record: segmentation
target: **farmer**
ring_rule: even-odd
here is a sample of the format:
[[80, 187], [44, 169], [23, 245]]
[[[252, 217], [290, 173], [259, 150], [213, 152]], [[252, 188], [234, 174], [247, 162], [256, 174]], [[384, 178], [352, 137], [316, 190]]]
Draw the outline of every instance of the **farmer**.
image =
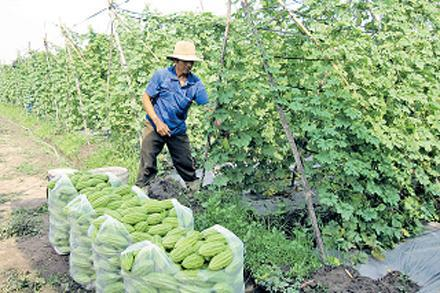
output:
[[198, 186], [194, 161], [192, 157], [189, 139], [186, 133], [186, 126], [185, 122], [189, 108], [194, 101], [199, 105], [207, 104], [208, 100], [207, 93], [203, 84], [199, 78], [191, 72], [194, 62], [202, 60], [196, 56], [195, 45], [190, 41], [178, 41], [175, 46], [173, 54], [166, 57], [173, 61], [173, 65], [167, 68], [157, 70], [153, 75], [146, 88], [142, 97], [143, 107], [147, 114], [142, 144], [139, 170], [136, 185], [144, 188], [157, 173], [156, 158], [166, 144], [171, 155], [174, 166], [189, 188], [194, 189]]

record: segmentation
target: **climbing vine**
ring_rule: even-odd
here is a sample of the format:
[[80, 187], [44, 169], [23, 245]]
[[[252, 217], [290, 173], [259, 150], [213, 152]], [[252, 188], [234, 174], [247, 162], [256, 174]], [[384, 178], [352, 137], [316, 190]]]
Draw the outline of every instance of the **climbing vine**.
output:
[[[277, 89], [269, 85], [261, 56], [257, 53], [255, 36], [241, 8], [233, 14], [221, 84], [217, 83], [225, 19], [207, 13], [158, 16], [146, 9], [141, 20], [131, 18], [117, 10], [116, 28], [127, 63], [127, 68], [121, 65], [120, 54], [112, 35], [98, 34], [92, 31], [82, 35], [67, 31], [70, 40], [63, 49], [50, 45], [48, 52], [31, 52], [0, 68], [0, 101], [21, 106], [43, 117], [56, 120], [62, 129], [81, 130], [86, 122], [92, 133], [118, 141], [121, 149], [136, 154], [143, 118], [140, 97], [154, 70], [170, 63], [163, 57], [170, 52], [177, 39], [193, 39], [205, 60], [195, 66], [194, 70], [203, 80], [209, 92], [211, 101], [219, 105], [214, 114], [201, 107], [193, 107], [188, 122], [195, 156], [201, 164], [207, 133], [211, 133], [213, 138], [206, 167], [232, 162], [218, 178], [217, 184], [257, 190], [270, 197], [289, 186], [292, 174], [289, 167], [295, 162], [277, 116], [275, 101], [287, 113], [289, 125], [297, 140], [304, 162], [307, 176], [320, 202], [320, 220], [326, 242], [340, 249], [369, 248], [375, 253], [418, 231], [422, 222], [438, 219], [440, 186], [439, 179], [440, 96], [439, 67], [439, 8], [431, 1], [362, 1], [310, 0], [291, 8], [311, 33], [315, 41], [298, 29], [286, 9], [274, 0], [250, 2], [253, 18], [262, 40], [270, 72], [276, 80]], [[209, 124], [211, 114], [223, 123], [219, 129]], [[281, 95], [279, 100], [274, 99], [275, 94]]]

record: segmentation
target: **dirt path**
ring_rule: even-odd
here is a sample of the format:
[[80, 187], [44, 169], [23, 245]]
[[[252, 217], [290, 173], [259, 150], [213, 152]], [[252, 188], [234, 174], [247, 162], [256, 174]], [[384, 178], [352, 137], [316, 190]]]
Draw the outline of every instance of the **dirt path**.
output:
[[38, 229], [36, 236], [10, 237], [0, 237], [0, 274], [0, 292], [34, 292], [35, 287], [43, 292], [56, 292], [68, 269], [67, 258], [56, 255], [49, 243], [47, 238], [48, 228], [48, 216], [45, 207], [46, 200], [47, 170], [55, 167], [66, 166], [66, 162], [61, 158], [57, 158], [50, 148], [41, 143], [25, 129], [7, 119], [0, 117], [0, 227], [11, 227], [11, 219], [20, 219], [17, 215], [17, 211], [37, 211], [33, 214], [23, 214], [29, 219], [22, 219], [26, 229]]

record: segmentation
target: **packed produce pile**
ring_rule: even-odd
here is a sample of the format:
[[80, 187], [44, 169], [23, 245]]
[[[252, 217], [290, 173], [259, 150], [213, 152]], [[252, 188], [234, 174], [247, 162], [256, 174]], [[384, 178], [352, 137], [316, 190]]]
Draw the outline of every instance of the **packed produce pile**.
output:
[[243, 292], [243, 244], [239, 238], [223, 227], [216, 225], [203, 231], [195, 231], [192, 211], [174, 199], [159, 200], [151, 199], [141, 190], [135, 186], [124, 185], [111, 174], [94, 174], [87, 172], [76, 172], [70, 175], [65, 174], [49, 182], [49, 240], [56, 252], [60, 254], [69, 254], [69, 271], [72, 278], [87, 289], [94, 289], [99, 292]]

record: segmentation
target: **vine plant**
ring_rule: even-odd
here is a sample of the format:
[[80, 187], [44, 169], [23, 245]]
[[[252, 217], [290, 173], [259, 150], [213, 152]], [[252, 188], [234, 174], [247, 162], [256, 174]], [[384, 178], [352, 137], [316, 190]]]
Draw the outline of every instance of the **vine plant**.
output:
[[[276, 0], [248, 1], [255, 25], [261, 38], [270, 72], [276, 81], [276, 90], [268, 84], [262, 60], [257, 55], [252, 30], [241, 9], [232, 14], [228, 39], [228, 48], [219, 85], [220, 54], [225, 26], [225, 19], [209, 14], [157, 15], [146, 9], [141, 19], [133, 19], [117, 10], [118, 32], [127, 63], [125, 70], [119, 62], [119, 53], [111, 36], [90, 32], [81, 36], [71, 32], [72, 65], [66, 49], [50, 45], [46, 52], [29, 52], [9, 65], [0, 65], [0, 102], [31, 108], [39, 116], [56, 120], [62, 129], [82, 130], [84, 116], [93, 132], [104, 134], [117, 141], [121, 150], [137, 155], [143, 113], [139, 97], [153, 71], [169, 64], [163, 56], [172, 51], [176, 39], [193, 39], [206, 61], [195, 66], [195, 70], [207, 86], [212, 102], [221, 104], [214, 114], [214, 118], [222, 121], [221, 129], [214, 128], [208, 121], [211, 116], [202, 108], [192, 108], [189, 122], [195, 157], [203, 162], [207, 131], [211, 134], [212, 145], [206, 164], [207, 168], [227, 162], [233, 163], [233, 168], [225, 169], [216, 184], [246, 189], [255, 189], [270, 197], [285, 188], [291, 182], [289, 166], [295, 162], [277, 117], [274, 92], [279, 92], [282, 100], [278, 101], [285, 111], [305, 164], [307, 178], [316, 189], [320, 205], [319, 217], [325, 243], [340, 249], [367, 248], [379, 256], [382, 249], [418, 232], [423, 222], [438, 219], [439, 209], [440, 84], [438, 73], [440, 66], [439, 7], [429, 0], [351, 1], [329, 0], [308, 0], [289, 8], [319, 42], [319, 46], [300, 31], [286, 9]], [[79, 78], [84, 99], [84, 111], [80, 106], [75, 80], [75, 73]]]

